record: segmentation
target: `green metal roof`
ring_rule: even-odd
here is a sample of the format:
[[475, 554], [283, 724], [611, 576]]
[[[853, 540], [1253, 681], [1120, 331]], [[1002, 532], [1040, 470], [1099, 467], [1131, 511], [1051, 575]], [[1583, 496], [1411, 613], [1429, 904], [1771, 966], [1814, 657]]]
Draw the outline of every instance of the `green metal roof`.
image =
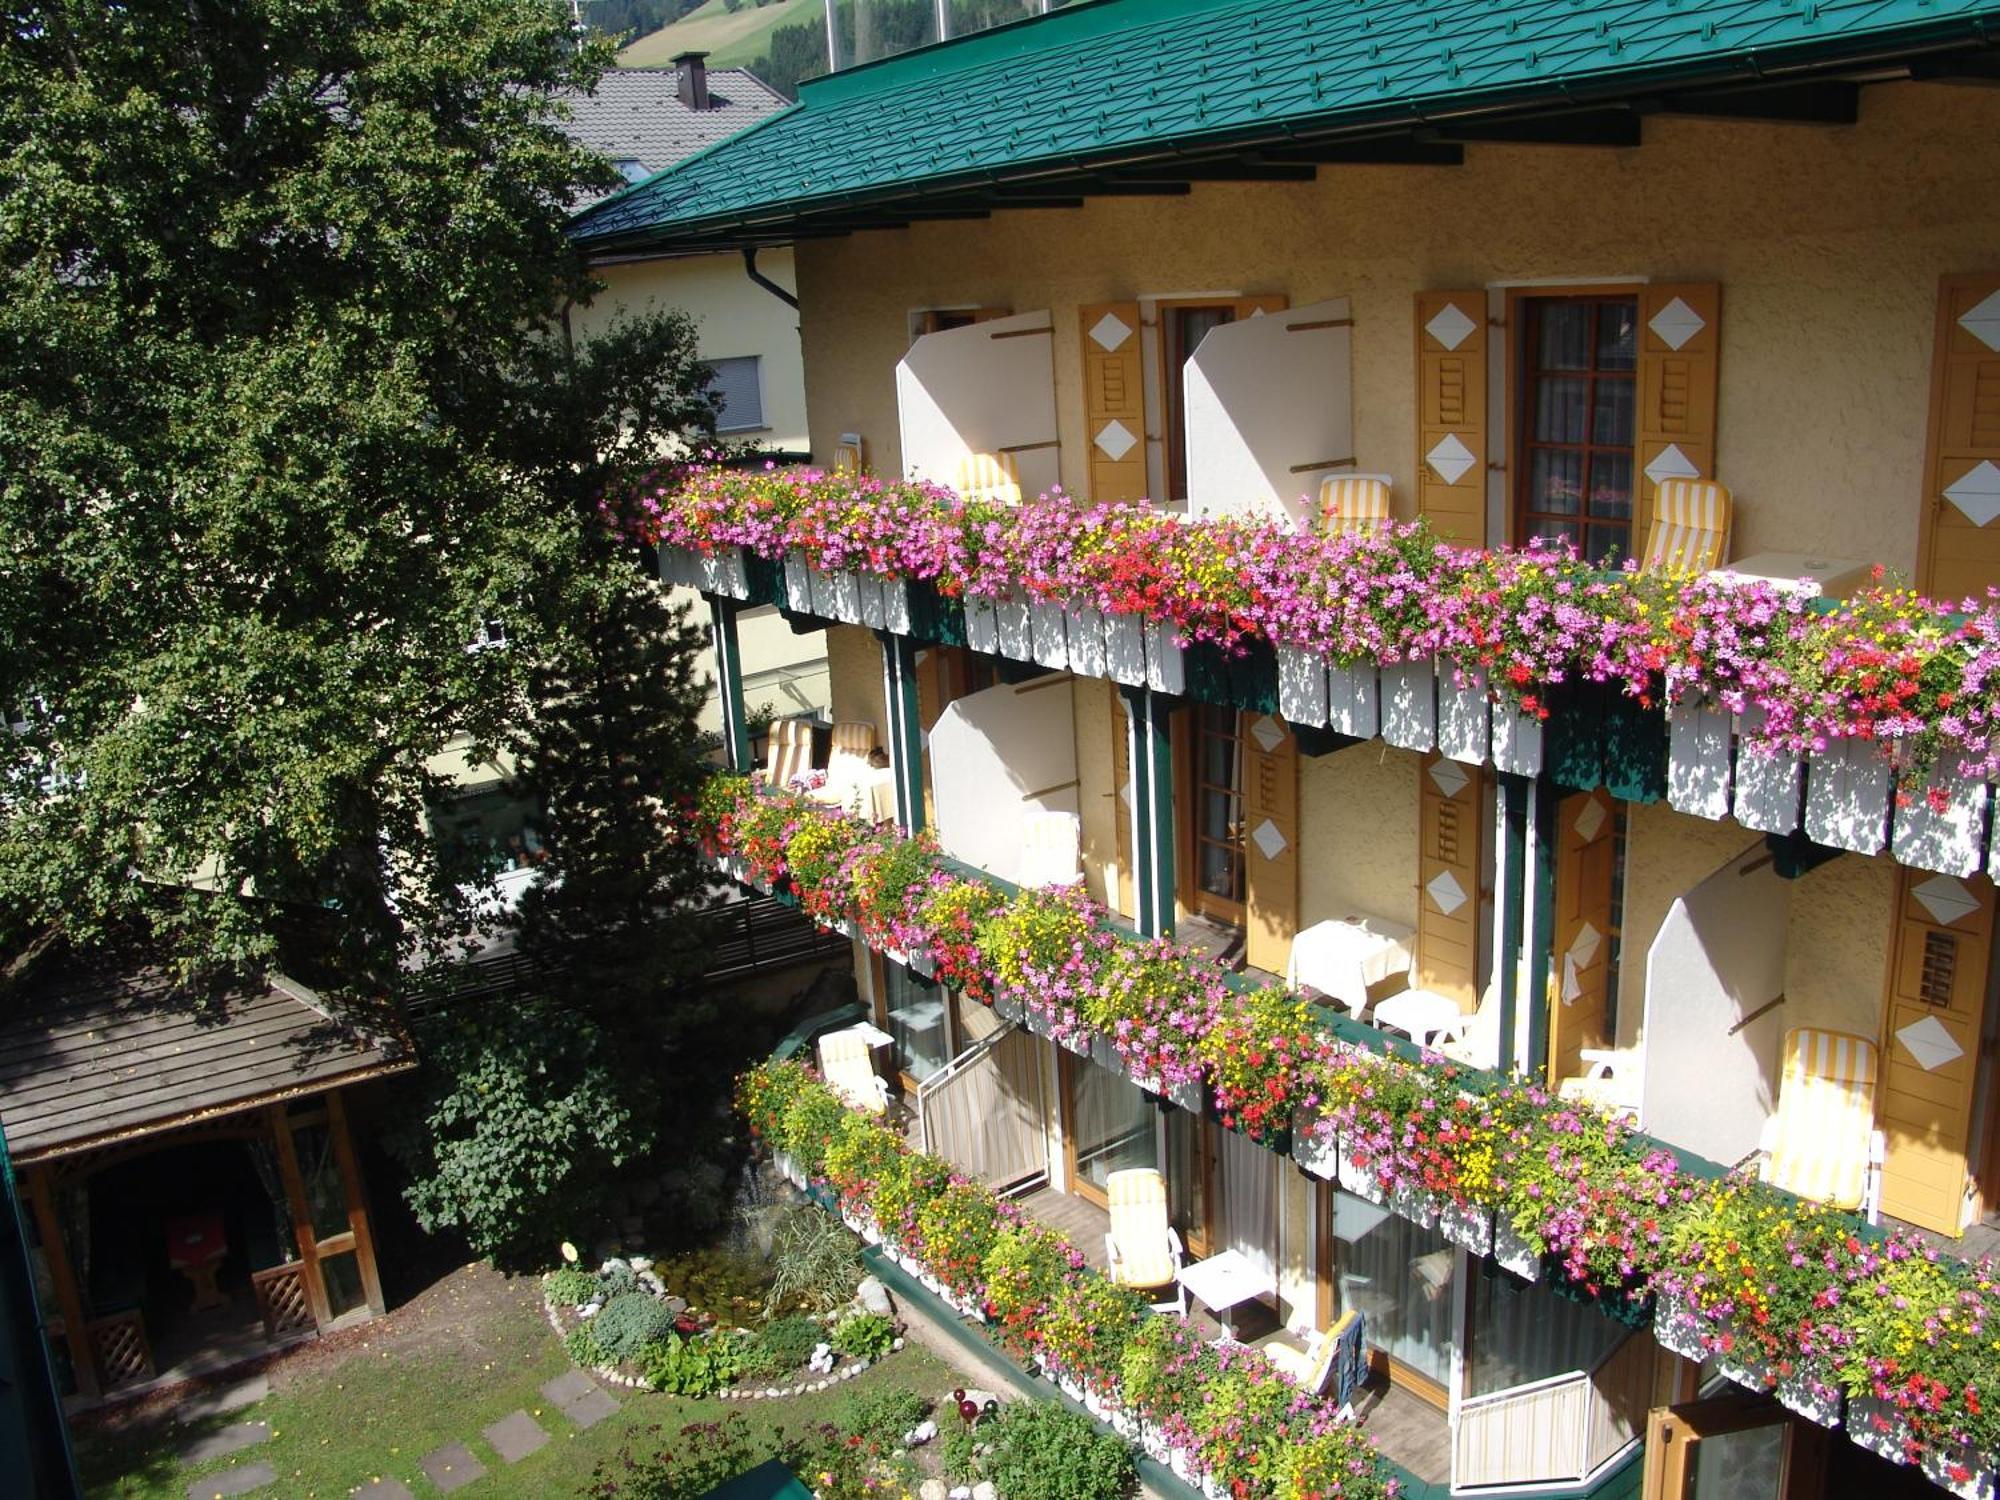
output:
[[773, 1459], [706, 1493], [702, 1500], [811, 1500], [811, 1492], [779, 1460]]
[[892, 202], [910, 195], [1059, 180], [1066, 174], [1270, 142], [1379, 136], [1498, 109], [1546, 109], [1625, 99], [1654, 90], [1771, 81], [1878, 59], [1984, 45], [2000, 16], [2000, 0], [1633, 0], [1605, 5], [1553, 0], [1095, 0], [807, 83], [799, 104], [584, 212], [571, 232], [591, 250], [670, 248], [780, 230], [809, 213]]

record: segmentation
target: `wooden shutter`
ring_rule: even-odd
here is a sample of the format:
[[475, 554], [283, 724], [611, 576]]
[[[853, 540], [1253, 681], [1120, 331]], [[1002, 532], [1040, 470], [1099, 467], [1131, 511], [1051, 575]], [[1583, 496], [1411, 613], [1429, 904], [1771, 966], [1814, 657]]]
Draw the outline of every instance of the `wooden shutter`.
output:
[[1416, 941], [1416, 986], [1456, 999], [1467, 1014], [1477, 1009], [1478, 990], [1483, 770], [1430, 753], [1420, 769], [1420, 829], [1418, 911]]
[[1606, 1046], [1609, 964], [1612, 945], [1612, 901], [1616, 854], [1616, 810], [1602, 789], [1563, 798], [1557, 809], [1556, 904], [1551, 976], [1548, 1086], [1553, 1090], [1562, 1079], [1581, 1075], [1581, 1048]]
[[1113, 789], [1117, 860], [1119, 869], [1118, 887], [1115, 893], [1107, 891], [1107, 896], [1113, 898], [1120, 913], [1130, 918], [1136, 916], [1134, 853], [1131, 792], [1130, 737], [1129, 713], [1117, 685], [1107, 681], [1103, 686], [1110, 700], [1113, 752]]
[[1926, 594], [1944, 601], [1982, 595], [1987, 587], [2000, 581], [2000, 272], [1944, 277], [1938, 299], [1918, 586]]
[[1487, 482], [1487, 332], [1486, 295], [1483, 290], [1419, 292], [1415, 304], [1418, 391], [1417, 510], [1443, 536], [1466, 545], [1485, 545]]
[[1994, 888], [1982, 876], [1966, 880], [1904, 868], [1898, 871], [1896, 926], [1886, 1002], [1877, 1116], [1886, 1140], [1882, 1211], [1925, 1228], [1955, 1236], [1959, 1235], [1971, 1147], [1973, 1105], [1994, 918]]
[[1096, 502], [1144, 499], [1147, 489], [1144, 390], [1139, 307], [1136, 301], [1083, 305], [1080, 316], [1088, 460], [1088, 498]]
[[1649, 534], [1657, 482], [1665, 478], [1715, 478], [1715, 463], [1720, 287], [1713, 283], [1649, 285], [1640, 289], [1638, 301], [1638, 399], [1632, 553], [1642, 555]]
[[1298, 923], [1299, 764], [1295, 737], [1276, 715], [1250, 716], [1244, 731], [1244, 851], [1246, 898], [1246, 955], [1249, 965], [1276, 973], [1285, 973]]

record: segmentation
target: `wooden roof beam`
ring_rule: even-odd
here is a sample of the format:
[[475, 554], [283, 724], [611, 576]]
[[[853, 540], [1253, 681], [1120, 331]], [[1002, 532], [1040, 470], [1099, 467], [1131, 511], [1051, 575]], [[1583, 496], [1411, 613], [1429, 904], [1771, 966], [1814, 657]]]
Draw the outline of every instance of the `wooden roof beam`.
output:
[[1509, 119], [1472, 121], [1420, 130], [1416, 136], [1421, 141], [1627, 148], [1641, 144], [1640, 116], [1627, 109], [1615, 108]]
[[1261, 148], [1255, 155], [1271, 162], [1307, 162], [1319, 165], [1417, 165], [1460, 166], [1464, 160], [1463, 146], [1453, 143], [1417, 140], [1409, 135], [1350, 141], [1319, 141]]
[[1991, 52], [1953, 54], [1939, 57], [1916, 59], [1910, 65], [1910, 77], [1915, 81], [1981, 87], [2000, 87], [2000, 57]]
[[1273, 162], [1262, 158], [1262, 153], [1250, 152], [1240, 157], [1188, 162], [1167, 162], [1114, 169], [1106, 174], [1109, 181], [1119, 182], [1310, 182], [1317, 175], [1311, 164]]
[[1858, 121], [1860, 84], [1835, 80], [1820, 80], [1749, 88], [1667, 95], [1640, 104], [1641, 111], [1701, 117], [1786, 124], [1851, 125]]

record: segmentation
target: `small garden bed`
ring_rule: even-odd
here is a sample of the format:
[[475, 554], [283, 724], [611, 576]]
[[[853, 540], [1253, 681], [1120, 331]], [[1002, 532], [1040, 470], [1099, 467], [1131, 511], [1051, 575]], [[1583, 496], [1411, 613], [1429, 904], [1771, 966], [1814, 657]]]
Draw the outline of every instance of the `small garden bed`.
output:
[[876, 1279], [865, 1275], [851, 1238], [817, 1212], [801, 1208], [782, 1213], [770, 1227], [770, 1257], [712, 1251], [655, 1262], [644, 1257], [606, 1259], [593, 1271], [573, 1262], [545, 1275], [542, 1286], [548, 1317], [575, 1362], [610, 1382], [686, 1396], [745, 1400], [805, 1395], [851, 1378], [904, 1343], [887, 1294]]

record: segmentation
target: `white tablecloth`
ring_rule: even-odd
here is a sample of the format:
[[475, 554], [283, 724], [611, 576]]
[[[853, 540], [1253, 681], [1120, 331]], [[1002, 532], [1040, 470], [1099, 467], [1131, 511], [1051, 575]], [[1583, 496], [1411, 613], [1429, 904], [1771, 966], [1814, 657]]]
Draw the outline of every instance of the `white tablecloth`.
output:
[[1375, 916], [1352, 916], [1319, 922], [1299, 932], [1293, 940], [1286, 978], [1291, 986], [1309, 985], [1358, 1016], [1366, 1007], [1368, 987], [1410, 970], [1413, 928]]
[[1434, 1046], [1442, 1035], [1460, 1036], [1469, 1020], [1455, 1000], [1425, 990], [1411, 988], [1388, 997], [1376, 1007], [1374, 1023], [1379, 1027], [1401, 1031], [1423, 1046]]
[[1177, 1279], [1195, 1299], [1215, 1313], [1226, 1338], [1233, 1340], [1234, 1333], [1229, 1311], [1241, 1303], [1276, 1293], [1276, 1279], [1241, 1252], [1231, 1249], [1179, 1270]]

